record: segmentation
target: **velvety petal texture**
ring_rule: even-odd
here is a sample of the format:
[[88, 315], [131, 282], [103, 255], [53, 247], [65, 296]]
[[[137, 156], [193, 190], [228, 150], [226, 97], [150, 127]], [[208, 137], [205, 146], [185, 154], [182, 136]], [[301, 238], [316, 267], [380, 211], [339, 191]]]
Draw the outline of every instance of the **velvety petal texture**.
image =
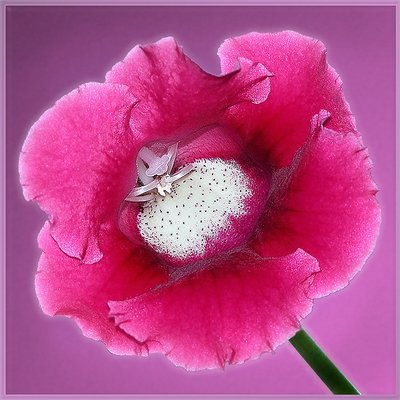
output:
[[351, 278], [359, 271], [374, 248], [381, 220], [380, 208], [375, 197], [377, 188], [371, 177], [371, 162], [367, 150], [353, 133], [340, 134], [323, 126], [331, 116], [325, 109], [312, 118], [311, 127], [312, 133], [307, 141], [297, 153], [290, 167], [281, 169], [273, 177], [264, 223], [263, 231], [255, 240], [257, 250], [264, 256], [275, 256], [289, 253], [299, 247], [317, 259], [321, 270], [316, 276], [310, 291], [312, 297], [324, 296], [346, 286]]
[[380, 224], [380, 209], [375, 197], [377, 189], [371, 177], [371, 163], [343, 94], [339, 75], [326, 63], [326, 51], [323, 43], [292, 31], [269, 34], [254, 33], [226, 40], [219, 50], [223, 76], [209, 75], [185, 55], [172, 37], [144, 46], [136, 46], [106, 74], [106, 83], [87, 83], [63, 97], [32, 126], [21, 152], [19, 168], [25, 199], [36, 201], [49, 216], [38, 238], [42, 253], [36, 278], [36, 292], [43, 311], [50, 315], [62, 315], [75, 319], [86, 336], [103, 342], [115, 354], [144, 355], [161, 351], [177, 365], [193, 370], [238, 364], [273, 350], [294, 335], [310, 311], [314, 300], [344, 287], [362, 266], [374, 248]]
[[248, 251], [234, 252], [228, 256], [213, 261], [201, 271], [196, 272], [129, 300], [109, 303], [111, 312], [118, 326], [148, 348], [149, 352], [163, 352], [176, 364], [190, 370], [223, 367], [227, 364], [237, 364], [249, 359], [258, 358], [261, 353], [275, 349], [278, 345], [288, 340], [300, 328], [299, 321], [311, 311], [312, 301], [307, 295], [308, 288], [318, 267], [318, 261], [300, 250], [293, 254], [276, 259], [264, 259]]
[[49, 315], [63, 315], [75, 319], [85, 335], [90, 338], [103, 341], [107, 346], [109, 350], [116, 354], [142, 354], [145, 349], [130, 336], [116, 326], [108, 316], [109, 311], [107, 303], [110, 299], [118, 300], [124, 300], [145, 292], [156, 285], [166, 281], [167, 276], [165, 270], [157, 266], [157, 262], [145, 248], [135, 247], [119, 232], [109, 232], [109, 240], [103, 243], [104, 256], [101, 261], [91, 265], [85, 265], [79, 260], [68, 256], [61, 251], [50, 234], [50, 227], [47, 222], [39, 236], [39, 245], [43, 252], [40, 261], [35, 283], [37, 296], [44, 312]]
[[261, 157], [267, 158], [269, 163], [278, 166], [289, 165], [298, 148], [305, 142], [309, 133], [309, 120], [322, 109], [328, 110], [331, 114], [328, 128], [344, 133], [356, 131], [354, 119], [342, 91], [342, 83], [338, 74], [326, 61], [326, 47], [319, 41], [292, 31], [285, 31], [276, 33], [251, 33], [241, 36], [227, 39], [218, 50], [223, 73], [228, 73], [234, 69], [238, 59], [244, 57], [254, 62], [262, 63], [273, 75], [270, 80], [271, 89], [268, 101], [257, 107], [248, 104], [238, 105], [229, 111], [227, 118], [228, 123], [241, 131], [254, 152], [261, 154]]
[[33, 125], [24, 144], [21, 154], [19, 168], [24, 193], [26, 200], [35, 200], [50, 217], [51, 227], [51, 234], [65, 253], [82, 260], [86, 263], [93, 263], [101, 259], [103, 252], [99, 247], [98, 240], [101, 228], [108, 224], [115, 223], [120, 205], [136, 179], [133, 164], [134, 156], [141, 146], [140, 139], [134, 140], [128, 124], [131, 111], [136, 101], [129, 88], [123, 85], [90, 83], [82, 86], [62, 98]]
[[257, 105], [265, 100], [269, 93], [269, 72], [261, 63], [254, 63], [244, 58], [240, 59], [233, 69], [225, 76], [217, 77], [209, 74], [204, 71], [184, 54], [173, 38], [167, 37], [153, 44], [145, 46], [135, 46], [123, 61], [115, 65], [111, 71], [106, 74], [106, 82], [122, 84], [129, 86], [140, 100], [138, 106], [134, 108], [130, 124], [133, 132], [138, 135], [144, 136], [149, 140], [164, 140], [174, 135], [176, 140], [184, 137], [207, 125], [216, 123], [223, 115], [227, 108], [241, 102], [251, 102]]

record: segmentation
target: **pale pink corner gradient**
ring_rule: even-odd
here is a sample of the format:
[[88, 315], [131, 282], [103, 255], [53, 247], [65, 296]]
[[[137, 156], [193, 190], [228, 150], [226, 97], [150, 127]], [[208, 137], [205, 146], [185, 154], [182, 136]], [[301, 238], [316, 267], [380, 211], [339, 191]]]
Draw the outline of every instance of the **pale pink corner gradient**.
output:
[[266, 355], [255, 361], [221, 371], [190, 373], [175, 367], [161, 356], [155, 355], [145, 358], [116, 357], [107, 352], [102, 344], [84, 338], [74, 323], [64, 318], [48, 318], [42, 314], [34, 293], [33, 280], [39, 253], [35, 239], [45, 217], [36, 206], [25, 202], [18, 181], [17, 167], [18, 153], [30, 125], [63, 94], [87, 81], [102, 81], [107, 70], [137, 43], [149, 43], [167, 35], [175, 36], [188, 54], [206, 70], [218, 74], [219, 68], [216, 50], [226, 37], [253, 31], [274, 31], [292, 29], [322, 40], [328, 49], [328, 61], [336, 68], [344, 83], [344, 90], [375, 166], [374, 176], [380, 190], [378, 197], [383, 209], [383, 221], [377, 246], [364, 269], [345, 290], [316, 302], [313, 312], [304, 322], [304, 326], [363, 393], [373, 395], [391, 395], [396, 391], [395, 366], [396, 359], [395, 244], [395, 12], [394, 6], [376, 7], [151, 7], [106, 7], [65, 8], [61, 7], [12, 7], [6, 10], [7, 24], [6, 171], [7, 207], [6, 356], [5, 373], [7, 394], [76, 394], [137, 394], [254, 394], [285, 395], [328, 394], [327, 390], [288, 344], [281, 346], [274, 355]]

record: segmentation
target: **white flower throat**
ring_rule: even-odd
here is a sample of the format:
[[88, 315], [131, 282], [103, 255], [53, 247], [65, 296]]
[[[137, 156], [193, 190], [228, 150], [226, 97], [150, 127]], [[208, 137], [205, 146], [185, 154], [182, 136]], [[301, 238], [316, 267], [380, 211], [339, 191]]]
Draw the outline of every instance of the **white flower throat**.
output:
[[[179, 260], [183, 260], [200, 257], [215, 247], [219, 247], [220, 243], [229, 240], [229, 233], [233, 218], [237, 218], [246, 214], [245, 200], [253, 194], [247, 177], [238, 163], [232, 160], [227, 161], [217, 158], [212, 159], [199, 159], [170, 175], [172, 168], [160, 169], [166, 173], [156, 177], [155, 182], [146, 185], [153, 188], [150, 193], [138, 189], [142, 187], [135, 188], [127, 199], [131, 201], [144, 201], [136, 197], [145, 196], [147, 200], [139, 212], [137, 222], [141, 236], [155, 251]], [[133, 194], [135, 190], [136, 199]]]

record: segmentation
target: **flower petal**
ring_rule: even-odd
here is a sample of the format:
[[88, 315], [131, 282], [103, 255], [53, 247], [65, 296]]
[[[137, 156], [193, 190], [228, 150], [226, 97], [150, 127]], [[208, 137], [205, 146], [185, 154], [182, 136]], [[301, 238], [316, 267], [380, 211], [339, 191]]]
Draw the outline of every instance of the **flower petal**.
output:
[[116, 219], [119, 206], [135, 181], [134, 168], [135, 153], [140, 146], [139, 140], [135, 143], [128, 125], [130, 113], [135, 101], [127, 86], [120, 85], [89, 83], [80, 87], [62, 98], [33, 125], [25, 142], [20, 157], [20, 176], [26, 200], [36, 200], [43, 210], [50, 216], [52, 236], [65, 253], [89, 263], [97, 262], [102, 256], [102, 251], [98, 246], [98, 236], [101, 229], [105, 224]]
[[154, 264], [154, 258], [150, 256], [147, 251], [137, 247], [132, 249], [132, 244], [116, 231], [108, 238], [107, 243], [102, 243], [104, 250], [104, 257], [99, 263], [84, 266], [80, 260], [64, 255], [50, 235], [49, 223], [46, 223], [39, 236], [39, 245], [43, 251], [35, 281], [37, 297], [44, 312], [49, 315], [64, 315], [75, 319], [85, 335], [90, 338], [103, 341], [111, 352], [118, 354], [142, 354], [145, 349], [115, 325], [108, 315], [109, 310], [107, 304], [110, 299], [123, 300], [142, 293], [166, 279], [165, 272]]
[[269, 92], [269, 73], [263, 65], [244, 59], [240, 59], [240, 69], [221, 77], [216, 77], [205, 72], [185, 55], [173, 38], [167, 37], [153, 44], [145, 46], [137, 46], [131, 50], [123, 61], [117, 64], [113, 68], [106, 76], [106, 82], [121, 83], [130, 87], [140, 101], [133, 111], [131, 122], [131, 129], [139, 135], [144, 135], [150, 140], [157, 140], [164, 139], [169, 135], [178, 135], [174, 140], [179, 140], [179, 135], [186, 135], [210, 124], [216, 123], [228, 107], [241, 102], [251, 102], [257, 104], [264, 101], [267, 97]]
[[312, 134], [309, 139], [296, 155], [291, 166], [279, 170], [272, 178], [272, 186], [267, 206], [268, 211], [262, 223], [264, 229], [254, 242], [254, 247], [262, 256], [275, 256], [289, 253], [300, 247], [318, 260], [321, 272], [316, 275], [310, 291], [311, 297], [321, 297], [346, 286], [351, 278], [359, 271], [374, 248], [381, 220], [380, 209], [375, 197], [377, 189], [371, 177], [372, 164], [366, 149], [352, 133], [342, 134], [323, 127], [323, 123], [330, 115], [324, 109], [312, 119]]
[[[229, 128], [217, 125], [209, 127], [203, 131], [196, 137], [191, 136], [188, 140], [182, 140], [179, 144], [179, 149], [175, 164], [179, 166], [194, 162], [195, 160], [203, 158], [208, 159], [219, 158], [225, 160], [233, 159], [245, 163], [252, 162], [258, 164], [257, 160], [251, 158], [252, 154], [246, 152], [242, 139], [235, 131]], [[270, 169], [264, 169], [266, 175]]]
[[321, 42], [292, 31], [286, 31], [277, 33], [251, 33], [243, 36], [227, 39], [219, 49], [218, 54], [221, 59], [222, 72], [226, 73], [233, 70], [239, 57], [245, 57], [253, 61], [262, 63], [274, 76], [270, 79], [271, 91], [268, 101], [259, 106], [244, 104], [236, 106], [228, 112], [227, 122], [241, 131], [256, 153], [267, 154], [271, 164], [278, 166], [289, 165], [295, 152], [306, 140], [309, 130], [308, 120], [322, 109], [328, 110], [332, 116], [328, 124], [329, 128], [344, 133], [356, 131], [355, 122], [342, 92], [342, 83], [337, 73], [326, 63], [326, 49]]
[[314, 272], [318, 269], [317, 260], [300, 250], [288, 256], [276, 259], [263, 259], [248, 251], [233, 253], [228, 257], [215, 260], [203, 269], [129, 300], [109, 303], [111, 311], [117, 325], [138, 341], [146, 345], [150, 352], [164, 352], [175, 364], [191, 370], [222, 367], [226, 364], [234, 364], [259, 357], [262, 352], [271, 351], [291, 337], [299, 328], [299, 321], [311, 311], [312, 301], [306, 293]]

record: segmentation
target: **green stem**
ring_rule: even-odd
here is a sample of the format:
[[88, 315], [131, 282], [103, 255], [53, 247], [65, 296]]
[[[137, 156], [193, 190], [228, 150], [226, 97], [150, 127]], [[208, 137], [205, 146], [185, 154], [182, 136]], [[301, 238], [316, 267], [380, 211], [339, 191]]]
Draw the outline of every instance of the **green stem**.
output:
[[359, 392], [351, 383], [339, 370], [312, 339], [302, 328], [301, 330], [297, 332], [295, 336], [290, 339], [290, 342], [297, 351], [326, 385], [330, 389], [333, 394], [359, 395]]

